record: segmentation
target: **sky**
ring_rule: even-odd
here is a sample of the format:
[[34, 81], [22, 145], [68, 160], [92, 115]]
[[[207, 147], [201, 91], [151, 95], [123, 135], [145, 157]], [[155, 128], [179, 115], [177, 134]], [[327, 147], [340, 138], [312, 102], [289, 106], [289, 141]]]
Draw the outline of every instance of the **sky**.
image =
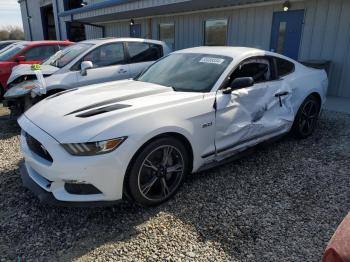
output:
[[18, 26], [22, 28], [23, 27], [20, 9], [20, 5], [18, 4], [17, 0], [0, 0], [0, 28], [8, 26]]

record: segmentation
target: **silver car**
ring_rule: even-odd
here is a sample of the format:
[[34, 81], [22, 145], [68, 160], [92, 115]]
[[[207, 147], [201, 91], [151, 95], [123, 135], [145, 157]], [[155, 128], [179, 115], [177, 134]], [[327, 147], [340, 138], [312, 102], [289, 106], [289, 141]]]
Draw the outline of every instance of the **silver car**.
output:
[[[146, 68], [155, 61], [171, 52], [170, 48], [163, 42], [154, 40], [131, 38], [104, 38], [84, 41], [74, 44], [57, 53], [42, 64], [40, 69], [43, 76], [45, 88], [45, 92], [36, 92], [37, 74], [31, 65], [21, 65], [14, 68], [8, 82], [10, 89], [6, 92], [5, 97], [9, 104], [19, 104], [23, 110], [27, 108], [25, 104], [35, 96], [37, 101], [49, 95], [68, 89], [88, 85], [110, 81], [132, 78], [138, 75]], [[28, 104], [32, 104], [31, 100]]]

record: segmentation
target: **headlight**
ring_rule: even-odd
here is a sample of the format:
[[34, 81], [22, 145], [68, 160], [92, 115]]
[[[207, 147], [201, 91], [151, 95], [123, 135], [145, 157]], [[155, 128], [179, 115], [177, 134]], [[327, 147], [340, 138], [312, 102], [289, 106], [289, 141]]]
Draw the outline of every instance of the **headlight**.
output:
[[16, 98], [14, 97], [22, 96], [29, 93], [35, 86], [34, 84], [27, 84], [29, 85], [17, 86], [13, 87], [8, 90], [5, 95], [6, 98]]
[[97, 142], [77, 143], [62, 144], [66, 151], [72, 155], [81, 156], [88, 156], [104, 154], [108, 153], [114, 150], [120, 145], [128, 138], [126, 137], [119, 137], [121, 138], [112, 139], [104, 141]]

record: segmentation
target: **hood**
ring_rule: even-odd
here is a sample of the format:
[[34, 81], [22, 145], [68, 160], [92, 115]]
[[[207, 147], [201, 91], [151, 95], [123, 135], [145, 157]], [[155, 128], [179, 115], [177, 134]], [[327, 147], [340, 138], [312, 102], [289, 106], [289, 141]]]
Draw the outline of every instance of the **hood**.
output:
[[182, 103], [194, 99], [202, 99], [203, 94], [199, 93], [181, 92], [175, 92], [172, 88], [149, 83], [142, 82], [131, 80], [122, 80], [100, 84], [68, 90], [51, 96], [37, 104], [23, 114], [36, 125], [61, 143], [78, 143], [87, 142], [97, 135], [111, 127], [118, 125], [134, 117], [160, 110], [178, 103]]
[[[35, 75], [35, 72], [31, 70], [31, 64], [20, 64], [22, 65], [15, 66], [12, 70], [12, 72], [8, 80], [8, 84], [12, 82], [16, 79], [21, 76], [28, 75]], [[60, 69], [58, 68], [50, 65], [46, 65], [42, 64], [41, 66], [41, 70], [44, 76], [52, 75], [54, 73]]]

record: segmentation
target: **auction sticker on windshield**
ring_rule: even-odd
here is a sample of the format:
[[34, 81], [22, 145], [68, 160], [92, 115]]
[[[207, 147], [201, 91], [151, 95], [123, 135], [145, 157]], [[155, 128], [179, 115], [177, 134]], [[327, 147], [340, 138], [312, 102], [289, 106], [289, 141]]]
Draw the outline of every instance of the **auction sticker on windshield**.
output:
[[204, 57], [198, 62], [203, 63], [218, 64], [222, 64], [225, 60], [221, 58], [208, 57]]

